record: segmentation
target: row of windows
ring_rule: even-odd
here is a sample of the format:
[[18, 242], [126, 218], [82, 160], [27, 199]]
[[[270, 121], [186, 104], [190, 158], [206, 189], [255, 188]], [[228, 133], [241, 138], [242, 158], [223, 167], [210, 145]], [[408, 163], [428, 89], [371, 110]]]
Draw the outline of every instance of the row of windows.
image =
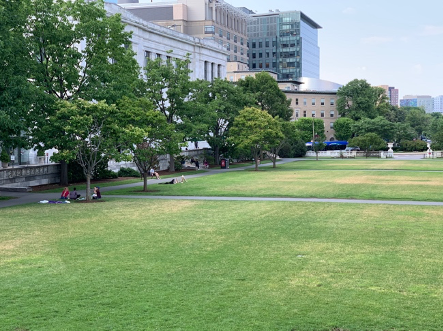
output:
[[[330, 110], [329, 113], [329, 117], [333, 118], [335, 116], [335, 112], [334, 110]], [[326, 111], [320, 111], [320, 116], [321, 118], [325, 118]], [[295, 116], [296, 118], [300, 117], [300, 111], [298, 110], [295, 111]], [[315, 118], [316, 116], [316, 111], [311, 111], [311, 117]], [[303, 111], [302, 112], [303, 117], [307, 117], [307, 112], [309, 112], [305, 110]]]
[[[335, 100], [334, 98], [330, 98], [329, 104], [330, 106], [334, 106], [335, 104]], [[312, 98], [311, 101], [311, 105], [314, 106], [316, 105], [316, 98]], [[325, 98], [321, 98], [320, 101], [320, 105], [323, 106], [325, 105]], [[303, 98], [303, 105], [306, 106], [307, 106], [308, 100], [307, 102], [307, 98]], [[295, 105], [299, 105], [299, 98], [296, 98], [295, 101]]]
[[[219, 28], [218, 34], [222, 39], [225, 34], [227, 40], [231, 40], [231, 33], [227, 31], [223, 31], [223, 29]], [[233, 42], [235, 43], [240, 42], [240, 45], [244, 45], [244, 38], [242, 37], [239, 38], [238, 36], [234, 34], [232, 37]], [[213, 26], [205, 26], [205, 34], [215, 34], [215, 27]]]

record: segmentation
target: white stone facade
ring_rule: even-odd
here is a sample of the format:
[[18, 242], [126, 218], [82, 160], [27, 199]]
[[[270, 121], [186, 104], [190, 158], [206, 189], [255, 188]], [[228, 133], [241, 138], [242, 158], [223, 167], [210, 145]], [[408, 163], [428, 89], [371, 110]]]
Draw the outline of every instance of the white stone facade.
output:
[[227, 54], [225, 49], [217, 43], [211, 40], [206, 40], [186, 35], [176, 31], [145, 21], [119, 6], [111, 3], [106, 3], [105, 8], [109, 14], [120, 14], [123, 22], [126, 26], [126, 31], [132, 31], [132, 46], [135, 53], [137, 61], [141, 67], [145, 67], [147, 57], [153, 59], [160, 56], [165, 60], [167, 57], [184, 59], [188, 53], [191, 61], [190, 68], [192, 71], [191, 76], [191, 80], [200, 79], [211, 80], [215, 78], [226, 78], [226, 72]]

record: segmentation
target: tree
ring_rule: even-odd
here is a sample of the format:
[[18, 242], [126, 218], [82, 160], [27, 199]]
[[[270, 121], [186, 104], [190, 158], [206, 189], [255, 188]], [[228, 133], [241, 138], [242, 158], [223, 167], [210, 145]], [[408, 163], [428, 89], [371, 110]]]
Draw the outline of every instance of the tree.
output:
[[334, 123], [335, 137], [338, 140], [347, 140], [351, 138], [353, 134], [352, 126], [355, 122], [351, 119], [346, 117], [342, 117], [337, 119]]
[[[167, 153], [169, 143], [176, 134], [174, 125], [167, 122], [165, 117], [159, 112], [153, 110], [152, 104], [146, 99], [134, 99], [124, 98], [117, 103], [117, 108], [120, 110], [119, 114], [120, 118], [119, 120], [120, 126], [124, 126], [124, 130], [118, 140], [127, 142], [124, 147], [131, 152], [134, 161], [139, 171], [143, 178], [143, 191], [147, 191], [147, 180], [150, 169], [158, 167], [158, 156]], [[177, 138], [174, 144], [178, 144]], [[164, 138], [169, 136], [169, 140]]]
[[[173, 125], [178, 129], [177, 124], [182, 121], [186, 106], [191, 90], [191, 83], [189, 75], [191, 71], [189, 67], [190, 60], [188, 55], [184, 60], [179, 59], [162, 61], [162, 59], [149, 60], [145, 68], [146, 80], [139, 83], [139, 95], [148, 98], [153, 104], [155, 109], [164, 115], [168, 123]], [[175, 155], [180, 151], [179, 146], [176, 140], [164, 137], [170, 141], [167, 152], [169, 153], [169, 171], [175, 171], [174, 161]], [[185, 138], [184, 132], [181, 132], [181, 141]]]
[[390, 105], [389, 107], [388, 99], [383, 89], [378, 87], [373, 87], [365, 80], [360, 80], [356, 79], [339, 88], [337, 92], [337, 110], [341, 116], [350, 118], [356, 121], [365, 118], [374, 118], [380, 115], [384, 115], [388, 112]]
[[424, 109], [417, 107], [411, 107], [407, 108], [406, 121], [415, 131], [417, 135], [417, 138], [427, 135], [431, 121], [431, 116], [426, 113]]
[[381, 149], [385, 147], [386, 145], [385, 141], [378, 136], [377, 134], [373, 133], [367, 133], [367, 134], [360, 136], [352, 138], [349, 142], [349, 145], [354, 146], [358, 146], [363, 150], [366, 152], [366, 157], [368, 157], [369, 152], [372, 151]]
[[314, 118], [299, 118], [295, 123], [296, 127], [300, 133], [301, 138], [305, 143], [313, 140], [317, 137], [323, 142], [326, 138], [324, 131], [324, 124], [323, 120]]
[[255, 100], [256, 104], [260, 109], [265, 110], [274, 117], [278, 116], [280, 118], [284, 120], [290, 120], [293, 113], [293, 111], [290, 106], [291, 100], [286, 98], [286, 95], [279, 89], [278, 84], [274, 78], [266, 72], [260, 72], [255, 75], [255, 77], [248, 76], [243, 80], [239, 80], [237, 84], [246, 92], [252, 94]]
[[367, 133], [374, 133], [386, 141], [393, 141], [395, 134], [395, 124], [389, 121], [383, 116], [379, 116], [373, 119], [365, 118], [355, 122], [352, 127], [352, 131], [359, 136], [365, 135]]
[[196, 139], [200, 138], [207, 141], [214, 153], [215, 164], [219, 163], [220, 153], [226, 145], [226, 140], [234, 119], [245, 106], [253, 104], [253, 100], [236, 85], [226, 80], [219, 79], [215, 79], [212, 83], [204, 80], [199, 80], [195, 82], [192, 90], [192, 95], [187, 105], [185, 113], [183, 117], [186, 128], [190, 135]]
[[276, 160], [279, 155], [281, 150], [286, 146], [295, 154], [295, 146], [300, 140], [300, 134], [297, 129], [295, 122], [290, 122], [277, 119], [278, 123], [283, 134], [283, 139], [279, 139], [274, 142], [274, 144], [271, 144], [269, 150], [270, 154], [269, 155], [273, 163], [273, 168], [277, 167], [276, 166]]
[[285, 138], [279, 126], [278, 121], [269, 114], [257, 108], [250, 107], [241, 110], [239, 114], [234, 120], [233, 126], [230, 131], [230, 140], [238, 149], [250, 152], [251, 156], [255, 159], [255, 170], [258, 170], [259, 159], [262, 152], [270, 149], [270, 146], [277, 144], [281, 140]]
[[21, 134], [27, 129], [26, 116], [33, 102], [34, 91], [31, 84], [28, 79], [29, 75], [29, 68], [32, 63], [28, 55], [26, 47], [25, 30], [25, 26], [29, 8], [27, 0], [1, 0], [0, 3], [0, 145], [5, 148], [23, 146], [26, 144], [25, 137]]
[[122, 127], [119, 118], [121, 118], [116, 107], [112, 105], [107, 105], [104, 101], [98, 102], [90, 102], [82, 100], [71, 101], [60, 101], [58, 111], [47, 119], [49, 126], [50, 126], [65, 134], [56, 136], [50, 136], [47, 141], [59, 151], [52, 156], [55, 161], [64, 160], [68, 161], [75, 160], [81, 165], [87, 181], [86, 198], [89, 201], [91, 197], [90, 190], [90, 183], [95, 167], [104, 160], [107, 161], [112, 158], [119, 160], [126, 156], [119, 151], [119, 144], [116, 138], [121, 136]]
[[[32, 5], [25, 32], [28, 44], [27, 49], [33, 64], [30, 68], [30, 78], [36, 87], [42, 92], [29, 115], [29, 121], [30, 132], [34, 142], [46, 149], [56, 147], [48, 143], [53, 136], [65, 134], [46, 128], [42, 130], [48, 124], [46, 120], [49, 116], [53, 116], [58, 110], [56, 106], [58, 100], [74, 100], [80, 98], [86, 100], [104, 100], [109, 104], [114, 103], [123, 96], [132, 94], [132, 83], [137, 80], [139, 75], [139, 68], [130, 45], [131, 34], [124, 31], [125, 27], [119, 15], [108, 16], [102, 0], [93, 1], [77, 0], [73, 1], [55, 0], [30, 0]], [[61, 158], [62, 168], [61, 184], [67, 185], [67, 176], [65, 162]], [[46, 131], [46, 136], [40, 133]]]

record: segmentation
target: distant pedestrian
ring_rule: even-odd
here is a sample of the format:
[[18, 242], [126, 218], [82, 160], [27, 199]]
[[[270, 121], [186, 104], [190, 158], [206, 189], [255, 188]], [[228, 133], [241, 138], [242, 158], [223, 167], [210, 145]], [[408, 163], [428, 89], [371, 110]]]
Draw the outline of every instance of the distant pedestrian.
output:
[[199, 162], [200, 161], [196, 160], [195, 161], [196, 170], [199, 170]]

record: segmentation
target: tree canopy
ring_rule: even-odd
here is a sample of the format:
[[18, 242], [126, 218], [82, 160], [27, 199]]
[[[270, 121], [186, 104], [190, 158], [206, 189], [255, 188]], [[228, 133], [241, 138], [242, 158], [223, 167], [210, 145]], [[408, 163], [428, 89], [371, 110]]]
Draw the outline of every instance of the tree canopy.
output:
[[388, 99], [383, 88], [377, 87], [373, 87], [365, 80], [360, 80], [356, 79], [339, 88], [337, 92], [337, 110], [341, 116], [350, 118], [354, 120], [359, 120], [363, 118], [374, 118], [380, 115], [384, 115], [389, 109]]
[[279, 122], [269, 114], [257, 108], [249, 107], [240, 111], [239, 115], [235, 118], [233, 126], [230, 132], [230, 141], [239, 149], [249, 152], [255, 160], [255, 170], [258, 170], [259, 160], [262, 152], [268, 150], [272, 146], [279, 143], [280, 140], [284, 139], [284, 136], [278, 123]]
[[238, 81], [238, 85], [243, 88], [244, 91], [252, 94], [256, 104], [259, 108], [268, 112], [271, 116], [280, 118], [284, 120], [289, 120], [293, 114], [293, 111], [290, 106], [291, 100], [286, 98], [286, 95], [279, 89], [278, 84], [274, 78], [266, 72], [260, 72], [253, 77], [249, 76], [244, 79]]

